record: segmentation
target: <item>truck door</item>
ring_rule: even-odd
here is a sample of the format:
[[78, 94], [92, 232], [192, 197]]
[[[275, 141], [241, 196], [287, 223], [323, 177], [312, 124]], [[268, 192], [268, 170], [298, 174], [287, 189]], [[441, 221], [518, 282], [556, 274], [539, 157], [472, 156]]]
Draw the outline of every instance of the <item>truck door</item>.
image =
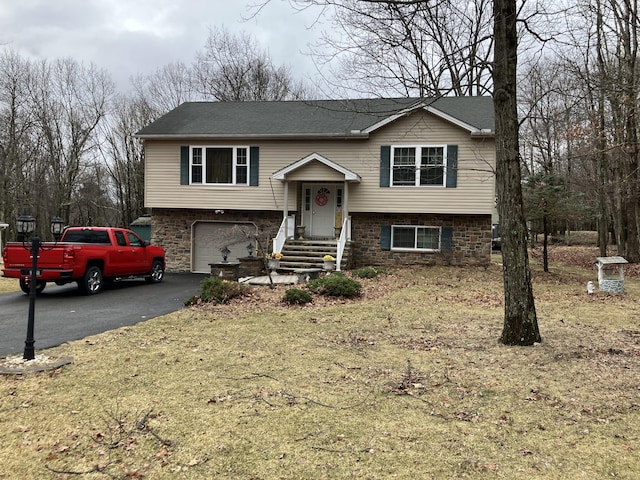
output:
[[115, 274], [115, 276], [124, 276], [133, 274], [135, 269], [133, 265], [135, 261], [134, 253], [128, 243], [123, 231], [115, 230], [113, 232], [116, 243], [110, 256], [110, 265], [109, 274]]
[[132, 232], [125, 232], [127, 237], [132, 255], [132, 268], [134, 269], [133, 274], [142, 274], [150, 271], [151, 265], [147, 258], [147, 252], [143, 240], [134, 233]]

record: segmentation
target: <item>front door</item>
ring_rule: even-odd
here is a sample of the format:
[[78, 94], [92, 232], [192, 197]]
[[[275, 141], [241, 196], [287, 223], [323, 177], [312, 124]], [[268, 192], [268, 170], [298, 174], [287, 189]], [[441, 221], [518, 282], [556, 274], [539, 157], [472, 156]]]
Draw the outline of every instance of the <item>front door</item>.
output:
[[342, 186], [334, 184], [303, 184], [302, 194], [303, 222], [305, 228], [305, 235], [312, 237], [328, 237], [333, 238], [335, 234], [336, 219], [341, 207]]

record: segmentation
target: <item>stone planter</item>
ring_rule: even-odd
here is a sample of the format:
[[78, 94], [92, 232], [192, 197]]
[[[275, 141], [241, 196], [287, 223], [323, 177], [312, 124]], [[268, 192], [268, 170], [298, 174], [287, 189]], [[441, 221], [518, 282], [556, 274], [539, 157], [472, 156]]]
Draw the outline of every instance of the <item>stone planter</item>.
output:
[[324, 260], [323, 263], [323, 270], [328, 271], [333, 271], [336, 269], [336, 265], [335, 261], [328, 260]]
[[237, 281], [239, 277], [238, 278], [240, 263], [238, 262], [218, 262], [209, 264], [211, 269], [211, 276], [218, 277], [225, 280]]
[[264, 267], [263, 260], [260, 258], [252, 256], [253, 257], [246, 257], [238, 258], [240, 264], [239, 271], [239, 277], [251, 277], [260, 276]]
[[280, 260], [278, 259], [269, 259], [268, 262], [268, 266], [269, 270], [277, 270], [280, 266]]

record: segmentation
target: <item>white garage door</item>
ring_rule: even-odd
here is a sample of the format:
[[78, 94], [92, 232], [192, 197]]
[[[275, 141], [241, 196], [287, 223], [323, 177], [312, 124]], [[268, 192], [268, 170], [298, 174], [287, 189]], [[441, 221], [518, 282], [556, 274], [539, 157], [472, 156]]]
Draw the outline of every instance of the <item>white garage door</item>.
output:
[[254, 224], [250, 223], [206, 222], [196, 222], [192, 228], [192, 273], [210, 273], [211, 269], [210, 264], [223, 261], [221, 250], [226, 246], [230, 251], [228, 261], [237, 261], [237, 259], [248, 255], [247, 246], [251, 241], [255, 246], [255, 241], [245, 236], [245, 232], [255, 232], [256, 228]]

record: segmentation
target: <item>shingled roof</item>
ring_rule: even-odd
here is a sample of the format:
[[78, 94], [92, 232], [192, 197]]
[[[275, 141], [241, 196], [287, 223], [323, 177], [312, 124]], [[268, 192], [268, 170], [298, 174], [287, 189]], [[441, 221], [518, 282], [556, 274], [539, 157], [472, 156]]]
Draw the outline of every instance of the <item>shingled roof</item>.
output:
[[369, 133], [401, 116], [422, 108], [473, 133], [492, 134], [494, 130], [494, 112], [492, 99], [488, 97], [442, 97], [437, 99], [413, 98], [333, 100], [241, 102], [186, 102], [136, 133], [139, 138], [196, 137], [244, 137], [282, 138], [287, 137], [309, 138], [336, 137], [366, 137]]

